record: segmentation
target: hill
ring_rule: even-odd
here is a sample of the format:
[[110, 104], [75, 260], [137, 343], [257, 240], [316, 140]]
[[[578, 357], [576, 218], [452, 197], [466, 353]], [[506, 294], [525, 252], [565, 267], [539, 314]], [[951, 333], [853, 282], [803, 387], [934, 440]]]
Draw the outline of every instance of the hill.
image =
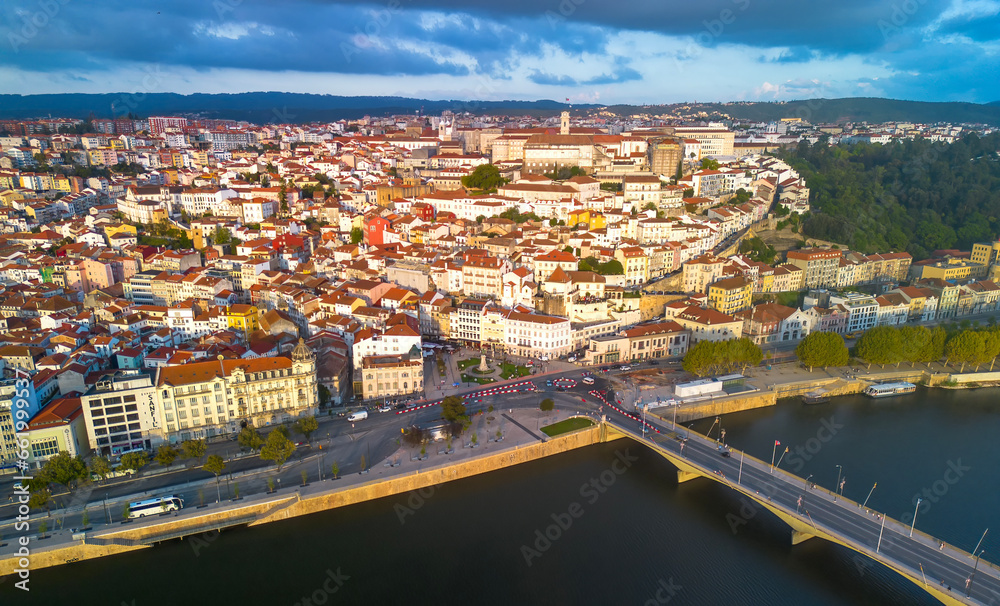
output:
[[139, 116], [184, 114], [213, 118], [238, 119], [262, 124], [280, 122], [301, 123], [353, 119], [369, 115], [381, 116], [420, 113], [438, 115], [444, 111], [542, 116], [549, 117], [571, 107], [575, 114], [609, 112], [624, 116], [643, 114], [695, 119], [731, 119], [739, 121], [765, 122], [797, 117], [816, 123], [903, 121], [925, 123], [939, 122], [1000, 124], [1000, 102], [981, 104], [953, 102], [925, 102], [872, 98], [819, 99], [783, 102], [684, 103], [657, 105], [572, 105], [550, 100], [520, 101], [431, 100], [389, 96], [345, 96], [274, 92], [252, 92], [231, 94], [117, 93], [93, 94], [0, 95], [0, 119], [23, 119], [48, 115], [83, 118], [90, 116], [101, 118], [126, 115], [130, 111]]
[[[246, 120], [255, 123], [301, 123], [359, 118], [366, 115], [385, 116], [396, 114], [412, 114], [418, 112], [439, 116], [443, 111], [506, 114], [556, 115], [568, 106], [551, 100], [523, 101], [509, 100], [499, 101], [431, 100], [396, 97], [361, 96], [357, 97], [275, 92], [253, 92], [230, 94], [204, 94], [148, 93], [0, 95], [0, 118], [23, 119], [48, 115], [64, 117], [86, 118], [92, 114], [98, 118], [124, 117], [129, 112], [142, 116], [158, 115], [195, 114], [207, 118]], [[577, 106], [588, 110], [597, 106]]]
[[1000, 132], [981, 138], [972, 134], [950, 145], [923, 139], [907, 140], [886, 145], [859, 144], [834, 146], [801, 144], [796, 148], [778, 153], [807, 179], [813, 210], [805, 219], [804, 233], [808, 236], [847, 244], [852, 249], [867, 252], [908, 251], [917, 259], [926, 257], [935, 250], [959, 248], [968, 251], [973, 243], [995, 239], [1000, 230]]

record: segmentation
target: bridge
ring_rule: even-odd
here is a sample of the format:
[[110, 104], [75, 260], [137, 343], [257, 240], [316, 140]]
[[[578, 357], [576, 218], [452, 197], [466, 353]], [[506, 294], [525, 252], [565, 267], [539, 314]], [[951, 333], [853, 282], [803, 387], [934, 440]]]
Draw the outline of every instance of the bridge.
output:
[[[771, 512], [792, 528], [792, 545], [817, 537], [842, 545], [893, 570], [946, 605], [1000, 605], [1000, 567], [870, 509], [742, 452], [720, 447], [716, 441], [680, 426], [675, 427], [656, 418], [646, 418], [646, 431], [635, 430], [636, 424], [614, 417], [609, 428], [651, 448], [678, 468], [678, 483], [704, 476], [724, 485]], [[737, 517], [729, 523], [744, 523], [746, 519]], [[730, 456], [722, 456], [723, 449]]]

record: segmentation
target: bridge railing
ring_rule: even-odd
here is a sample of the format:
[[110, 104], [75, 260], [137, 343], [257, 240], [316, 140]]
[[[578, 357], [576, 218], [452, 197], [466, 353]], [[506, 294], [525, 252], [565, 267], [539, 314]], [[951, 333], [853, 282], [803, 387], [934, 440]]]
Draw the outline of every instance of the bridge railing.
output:
[[[798, 518], [819, 532], [820, 530], [830, 536], [834, 536], [854, 550], [878, 561], [891, 562], [895, 570], [907, 572], [913, 579], [925, 579], [925, 572], [888, 556], [822, 523], [815, 522], [808, 514], [804, 516], [799, 512], [781, 503], [769, 501], [768, 505], [781, 509], [787, 514]], [[844, 497], [818, 485], [810, 490], [824, 493], [832, 499], [835, 495], [839, 502], [856, 505], [860, 511], [876, 513], [874, 509], [864, 508], [855, 501]], [[884, 514], [878, 514], [884, 517], [886, 525], [900, 534], [909, 534], [909, 526]], [[641, 434], [630, 429], [618, 428], [642, 443], [648, 442], [661, 448], [665, 447], [652, 439], [658, 434], [652, 434], [644, 438]], [[752, 495], [749, 489], [729, 478], [723, 478], [731, 488], [752, 498], [759, 495]], [[748, 457], [751, 462], [770, 468], [770, 464], [742, 451], [731, 449], [734, 458], [738, 453], [745, 461]], [[805, 479], [775, 467], [773, 472], [779, 474], [787, 481], [805, 483]], [[932, 536], [920, 531], [914, 530], [914, 534], [918, 535], [932, 545], [939, 545], [941, 541]], [[686, 430], [685, 434], [690, 441], [692, 437], [711, 444], [711, 439], [697, 432]], [[977, 604], [982, 603], [962, 595], [960, 591], [951, 590], [953, 597], [969, 604]], [[963, 550], [945, 542], [945, 546], [971, 560], [972, 556]], [[1000, 570], [997, 566], [982, 559], [980, 565], [996, 570]], [[692, 462], [694, 466], [704, 467]]]
[[[872, 508], [863, 507], [861, 503], [846, 497], [817, 484], [810, 484], [809, 490], [814, 493], [822, 493], [832, 500], [853, 505], [861, 512], [883, 516], [888, 527], [902, 534], [910, 535], [910, 527], [902, 522]], [[936, 546], [944, 545], [952, 554], [956, 553], [970, 561], [974, 561], [974, 555], [954, 545], [939, 539], [921, 530], [914, 528], [913, 535], [929, 545]], [[775, 465], [771, 473], [779, 475], [790, 483], [800, 482], [805, 486], [806, 480]], [[683, 433], [689, 440], [693, 438], [708, 444], [712, 444], [712, 440], [703, 434], [678, 425], [679, 433]], [[765, 467], [772, 467], [769, 463], [737, 449], [730, 449], [733, 458], [739, 457]], [[984, 559], [980, 559], [979, 565], [991, 569], [996, 572], [996, 576], [1000, 577], [1000, 566]], [[791, 509], [780, 506], [785, 509], [791, 513]], [[655, 443], [650, 436], [650, 441]]]

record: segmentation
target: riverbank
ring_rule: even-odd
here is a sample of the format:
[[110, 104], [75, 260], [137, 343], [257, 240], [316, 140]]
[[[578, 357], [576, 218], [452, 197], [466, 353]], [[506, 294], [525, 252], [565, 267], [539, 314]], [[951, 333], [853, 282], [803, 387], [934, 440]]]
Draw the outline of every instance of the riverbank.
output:
[[[425, 490], [446, 482], [463, 479], [620, 438], [617, 434], [609, 435], [605, 424], [595, 426], [533, 443], [506, 445], [502, 442], [483, 445], [477, 448], [460, 449], [446, 462], [373, 480], [364, 480], [369, 476], [362, 474], [314, 483], [289, 490], [231, 501], [204, 508], [187, 508], [175, 514], [113, 526], [98, 532], [53, 535], [40, 541], [34, 528], [29, 535], [30, 571], [43, 568], [146, 548], [163, 541], [194, 535], [190, 540], [198, 540], [196, 535], [203, 534], [213, 541], [219, 527], [235, 520], [241, 525], [255, 526], [408, 492]], [[0, 550], [0, 576], [12, 575], [22, 568], [16, 537], [7, 537], [7, 545]]]
[[[775, 372], [764, 372], [750, 378], [747, 383], [753, 390], [729, 395], [725, 395], [680, 405], [676, 412], [676, 422], [686, 422], [775, 405], [780, 399], [800, 397], [806, 394], [814, 394], [830, 397], [861, 394], [868, 385], [884, 382], [905, 381], [928, 387], [948, 389], [971, 389], [1000, 386], [1000, 372], [949, 373], [927, 369], [915, 369], [911, 368], [860, 372], [856, 374], [845, 373], [841, 376], [830, 376], [784, 381], [776, 380]], [[668, 408], [659, 408], [649, 413], [668, 421], [673, 421], [675, 412]]]

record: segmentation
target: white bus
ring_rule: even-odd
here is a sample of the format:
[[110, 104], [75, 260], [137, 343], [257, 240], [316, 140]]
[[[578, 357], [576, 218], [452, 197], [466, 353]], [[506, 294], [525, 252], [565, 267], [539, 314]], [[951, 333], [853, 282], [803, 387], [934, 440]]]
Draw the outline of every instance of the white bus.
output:
[[157, 515], [164, 512], [175, 511], [179, 510], [183, 508], [183, 499], [175, 495], [170, 495], [162, 497], [148, 499], [129, 503], [129, 518], [131, 519], [144, 517], [150, 515]]

